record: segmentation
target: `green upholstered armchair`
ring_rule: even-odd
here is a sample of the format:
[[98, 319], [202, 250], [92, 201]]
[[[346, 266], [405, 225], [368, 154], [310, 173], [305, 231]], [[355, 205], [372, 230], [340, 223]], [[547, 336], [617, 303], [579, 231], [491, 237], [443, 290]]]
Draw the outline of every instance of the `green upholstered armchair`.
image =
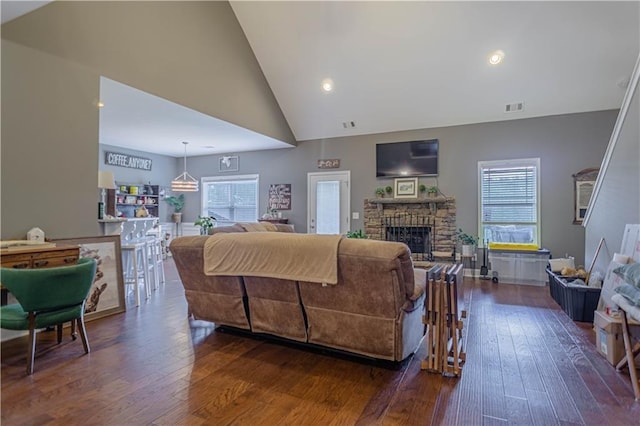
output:
[[62, 323], [69, 321], [76, 321], [84, 347], [85, 353], [89, 353], [90, 349], [88, 343], [84, 323], [84, 308], [85, 300], [91, 288], [96, 271], [96, 263], [94, 259], [86, 258], [81, 258], [77, 264], [70, 266], [36, 269], [20, 269], [0, 268], [0, 281], [15, 297], [19, 303], [0, 307], [0, 327], [15, 330], [29, 330], [29, 339], [27, 357], [27, 374], [32, 375], [35, 352], [36, 329], [54, 326], [58, 326], [58, 344], [62, 336]]

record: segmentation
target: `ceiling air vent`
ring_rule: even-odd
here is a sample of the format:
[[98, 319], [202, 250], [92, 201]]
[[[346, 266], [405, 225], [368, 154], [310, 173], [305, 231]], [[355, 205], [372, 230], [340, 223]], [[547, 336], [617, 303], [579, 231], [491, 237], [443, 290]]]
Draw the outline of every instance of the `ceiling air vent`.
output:
[[524, 108], [524, 102], [517, 102], [515, 103], [507, 104], [505, 107], [505, 113], [521, 112]]
[[342, 127], [345, 129], [351, 129], [356, 127], [355, 121], [345, 121], [343, 122], [342, 123]]

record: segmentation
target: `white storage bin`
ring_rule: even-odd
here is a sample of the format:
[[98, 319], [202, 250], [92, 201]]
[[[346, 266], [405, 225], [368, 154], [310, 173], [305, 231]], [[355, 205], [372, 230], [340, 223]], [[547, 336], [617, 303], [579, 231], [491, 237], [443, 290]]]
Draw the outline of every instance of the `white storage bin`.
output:
[[502, 253], [494, 254], [490, 252], [488, 258], [490, 265], [491, 271], [497, 271], [499, 280], [504, 279], [515, 279], [516, 275], [516, 253]]
[[488, 256], [492, 271], [498, 272], [498, 279], [500, 283], [511, 284], [523, 284], [530, 285], [545, 286], [547, 281], [546, 266], [549, 260], [549, 254], [548, 250], [540, 250], [537, 252], [528, 253], [518, 252], [510, 252], [490, 251]]

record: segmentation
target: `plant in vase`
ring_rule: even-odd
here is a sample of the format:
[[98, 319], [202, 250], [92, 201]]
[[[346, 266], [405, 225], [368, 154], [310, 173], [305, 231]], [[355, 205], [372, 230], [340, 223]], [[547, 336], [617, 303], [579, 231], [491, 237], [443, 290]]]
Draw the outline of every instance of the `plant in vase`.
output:
[[465, 233], [460, 227], [456, 232], [455, 236], [457, 241], [461, 244], [462, 248], [461, 252], [462, 256], [473, 256], [474, 250], [477, 245], [478, 237], [470, 234]]
[[432, 186], [426, 189], [429, 197], [436, 197], [439, 192], [437, 186]]
[[393, 191], [393, 188], [390, 186], [386, 186], [385, 188], [385, 192], [390, 195], [392, 195]]
[[208, 217], [198, 216], [198, 218], [194, 223], [194, 225], [202, 227], [201, 228], [201, 235], [209, 235], [210, 230], [214, 228], [216, 224], [216, 220], [215, 217], [211, 216]]
[[357, 229], [359, 230], [351, 231], [347, 232], [346, 235], [347, 238], [362, 239], [368, 239], [369, 237], [364, 233], [362, 229]]
[[421, 183], [418, 187], [420, 194], [424, 194], [427, 192], [427, 188], [426, 185], [422, 184]]
[[378, 187], [375, 191], [376, 196], [377, 198], [381, 198], [383, 197], [385, 193], [385, 189], [381, 187]]
[[181, 212], [184, 206], [184, 202], [185, 196], [183, 193], [178, 196], [169, 196], [165, 197], [165, 201], [173, 207], [174, 207], [174, 212], [172, 215], [172, 221], [175, 223], [181, 223], [182, 212]]

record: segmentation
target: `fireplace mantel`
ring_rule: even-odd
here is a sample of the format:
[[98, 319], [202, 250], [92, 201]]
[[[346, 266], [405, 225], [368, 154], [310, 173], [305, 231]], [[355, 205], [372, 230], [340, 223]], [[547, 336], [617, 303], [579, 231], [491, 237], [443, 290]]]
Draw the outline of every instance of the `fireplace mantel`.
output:
[[370, 203], [375, 204], [421, 204], [440, 203], [444, 203], [456, 200], [452, 197], [429, 197], [427, 198], [377, 198], [366, 200]]

